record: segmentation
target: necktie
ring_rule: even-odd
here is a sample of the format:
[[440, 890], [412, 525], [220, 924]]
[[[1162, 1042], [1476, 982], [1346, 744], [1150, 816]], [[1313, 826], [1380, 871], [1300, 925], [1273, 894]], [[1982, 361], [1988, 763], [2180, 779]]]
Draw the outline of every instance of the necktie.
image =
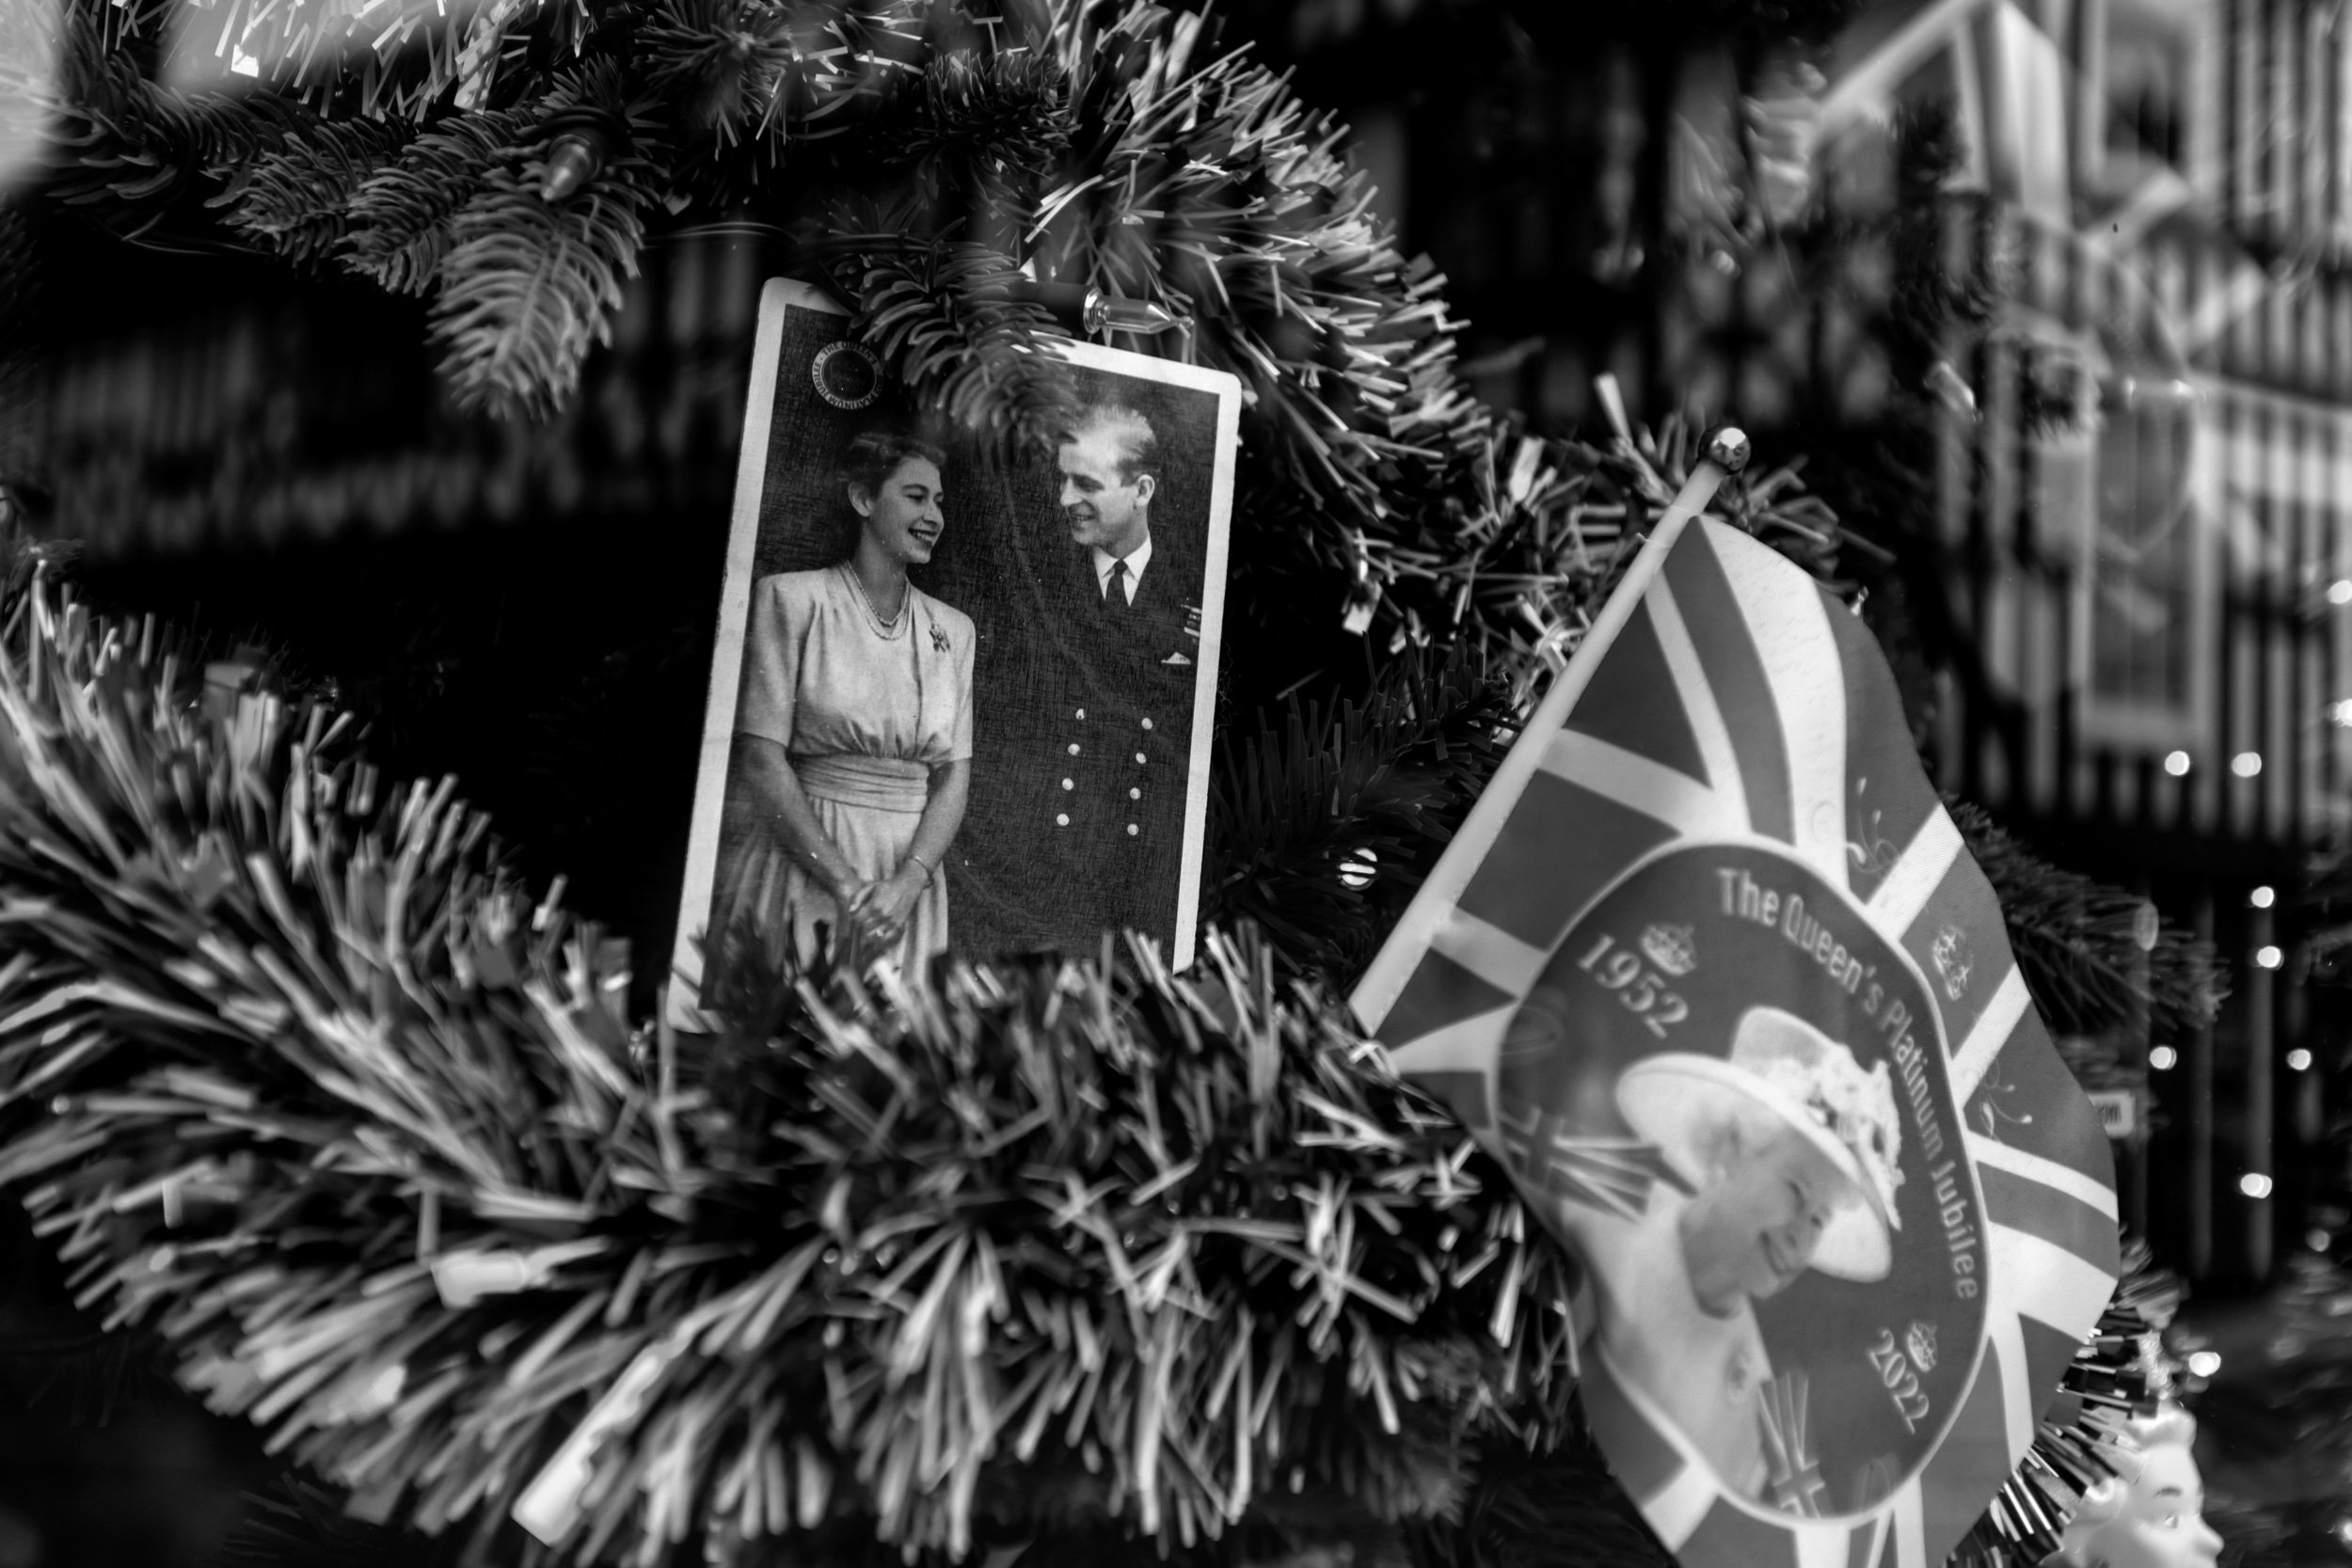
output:
[[1115, 609], [1123, 610], [1130, 606], [1126, 588], [1128, 569], [1124, 559], [1115, 560], [1107, 584], [1105, 597], [1106, 604]]

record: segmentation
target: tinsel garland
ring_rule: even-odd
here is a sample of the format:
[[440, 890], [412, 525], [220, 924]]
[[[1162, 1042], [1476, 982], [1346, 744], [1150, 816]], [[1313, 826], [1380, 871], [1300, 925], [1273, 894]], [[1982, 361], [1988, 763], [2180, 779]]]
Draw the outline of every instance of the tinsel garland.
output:
[[2124, 1271], [2101, 1319], [2064, 1373], [2058, 1397], [2040, 1424], [2029, 1454], [1947, 1560], [1947, 1568], [2038, 1568], [2057, 1551], [2064, 1524], [2090, 1486], [2132, 1467], [2123, 1458], [2130, 1441], [2122, 1422], [2134, 1412], [2144, 1414], [2173, 1391], [2179, 1367], [2161, 1338], [2185, 1293], [2179, 1278], [2155, 1264], [2147, 1244], [2133, 1240], [2124, 1246]]
[[[78, 1300], [163, 1338], [186, 1386], [266, 1427], [274, 1447], [355, 1491], [358, 1511], [490, 1538], [518, 1503], [576, 1558], [652, 1562], [677, 1543], [783, 1534], [851, 1517], [885, 1542], [963, 1552], [982, 1517], [1105, 1519], [1173, 1544], [1200, 1540], [1312, 1483], [1332, 1509], [1434, 1518], [1457, 1505], [1467, 1443], [1483, 1433], [1556, 1437], [1570, 1394], [1565, 1263], [1443, 1113], [1395, 1083], [1322, 996], [1276, 982], [1263, 947], [1217, 938], [1202, 977], [1176, 980], [1143, 948], [1098, 961], [961, 969], [888, 997], [790, 989], [745, 1030], [690, 1050], [625, 1028], [613, 947], [500, 876], [481, 820], [443, 784], [385, 790], [322, 715], [250, 699], [222, 726], [195, 710], [184, 664], [152, 627], [108, 626], [43, 589], [17, 598], [0, 667], [0, 1172], [70, 1265]], [[602, 1447], [566, 1456], [564, 1445], [618, 1384], [634, 1405]]]
[[[850, 1224], [938, 1237], [974, 1202], [993, 1219], [1030, 1214], [940, 1290], [1041, 1267], [1061, 1291], [1133, 1301], [1146, 1255], [1176, 1288], [1131, 1322], [1089, 1321], [1110, 1405], [1073, 1428], [1058, 1410], [1039, 1432], [1077, 1465], [1024, 1464], [1010, 1487], [990, 1454], [1075, 1386], [1033, 1360], [1059, 1320], [1010, 1309], [984, 1334], [994, 1407], [935, 1446], [884, 1504], [892, 1454], [940, 1431], [930, 1392], [968, 1345], [938, 1334], [912, 1352], [870, 1296], [805, 1259], [806, 1314], [779, 1307], [762, 1351], [855, 1321], [868, 1402], [822, 1402], [719, 1356], [668, 1362], [659, 1402], [598, 1480], [604, 1544], [644, 1551], [679, 1526], [678, 1504], [786, 1453], [827, 1481], [817, 1524], [860, 1517], [894, 1539], [953, 1545], [974, 1519], [1155, 1522], [1177, 1538], [1301, 1505], [1283, 1492], [1286, 1459], [1314, 1499], [1311, 1528], [1371, 1513], [1434, 1522], [1451, 1516], [1496, 1427], [1561, 1442], [1567, 1389], [1558, 1259], [1449, 1124], [1387, 1080], [1315, 992], [1275, 982], [1271, 951], [1225, 945], [1206, 989], [1126, 961], [961, 972], [940, 994], [738, 996], [737, 1016], [770, 1022], [684, 1065], [626, 1028], [612, 949], [504, 881], [447, 783], [379, 803], [364, 765], [331, 757], [333, 727], [254, 703], [224, 732], [200, 720], [163, 633], [107, 627], [19, 581], [8, 656], [0, 913], [24, 955], [0, 973], [0, 1081], [20, 1121], [0, 1160], [75, 1264], [84, 1298], [163, 1337], [186, 1381], [271, 1426], [291, 1454], [358, 1489], [362, 1510], [491, 1531], [596, 1390], [682, 1321], [717, 1349], [803, 1248]], [[1398, 666], [1397, 689], [1266, 748], [1257, 806], [1221, 798], [1228, 883], [1309, 933], [1342, 929], [1344, 865], [1379, 866], [1406, 892], [1414, 856], [1384, 822], [1436, 843], [1490, 768], [1508, 695], [1461, 670], [1431, 679]], [[1178, 1427], [1160, 1469], [1143, 1464], [1136, 1411], [1165, 1354], [1172, 1413], [1216, 1405], [1203, 1369], [1261, 1368], [1286, 1311], [1303, 1367], [1248, 1443]], [[1331, 802], [1326, 839], [1232, 854], [1236, 825], [1307, 818], [1282, 802], [1300, 789]], [[451, 1305], [432, 1282], [481, 1263], [524, 1273], [579, 1243], [524, 1293]], [[1604, 466], [1638, 495], [1666, 433], [1629, 438]], [[1103, 1227], [1034, 1189], [1045, 1138], [1068, 1189], [1102, 1204]], [[765, 1398], [828, 1414], [802, 1451], [792, 1423], [751, 1424]], [[1140, 1322], [1175, 1303], [1185, 1342], [1166, 1346]], [[1267, 1318], [1266, 1272], [1298, 1270]], [[964, 1464], [969, 1491], [916, 1487]], [[1613, 574], [1600, 563], [1581, 580], [1594, 606]], [[977, 1139], [990, 1157], [960, 1167], [951, 1146]], [[2010, 918], [2067, 918], [2017, 896]], [[832, 1212], [843, 1191], [882, 1206]], [[1516, 1517], [1506, 1497], [1472, 1519]], [[1351, 911], [1375, 932], [1376, 899]]]
[[[0, 970], [0, 1181], [23, 1192], [89, 1306], [161, 1337], [187, 1385], [270, 1429], [274, 1447], [354, 1489], [362, 1514], [471, 1528], [485, 1546], [605, 1391], [641, 1366], [651, 1377], [575, 1491], [574, 1553], [649, 1562], [675, 1543], [840, 1526], [908, 1545], [965, 1549], [977, 1526], [1121, 1524], [1178, 1544], [1271, 1517], [1309, 1533], [1370, 1517], [1437, 1524], [1458, 1513], [1482, 1439], [1549, 1448], [1570, 1436], [1565, 1265], [1449, 1120], [1391, 1081], [1317, 991], [1277, 980], [1263, 946], [1220, 939], [1203, 978], [1176, 980], [1143, 949], [1096, 961], [963, 969], [885, 997], [746, 985], [731, 1012], [754, 1024], [691, 1054], [627, 1029], [613, 946], [507, 881], [449, 784], [384, 792], [321, 714], [249, 699], [226, 726], [204, 720], [165, 633], [101, 625], [55, 593], [18, 583], [0, 670], [0, 913], [13, 956]], [[2007, 1541], [2050, 1518], [2051, 1492], [2030, 1465], [1989, 1526]], [[2062, 1418], [2045, 1433], [2042, 1471], [2078, 1478], [2099, 1449]]]

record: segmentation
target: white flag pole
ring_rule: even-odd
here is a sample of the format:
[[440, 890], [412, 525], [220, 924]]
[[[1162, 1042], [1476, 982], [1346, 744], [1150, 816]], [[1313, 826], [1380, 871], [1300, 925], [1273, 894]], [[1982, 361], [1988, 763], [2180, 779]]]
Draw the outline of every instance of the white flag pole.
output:
[[1365, 1031], [1375, 1034], [1482, 862], [1538, 766], [1546, 747], [1589, 683], [1595, 669], [1641, 599], [1684, 527], [1706, 508], [1725, 478], [1745, 467], [1751, 447], [1742, 432], [1724, 426], [1708, 436], [1699, 462], [1660, 518], [1638, 555], [1536, 710], [1349, 998], [1351, 1006]]

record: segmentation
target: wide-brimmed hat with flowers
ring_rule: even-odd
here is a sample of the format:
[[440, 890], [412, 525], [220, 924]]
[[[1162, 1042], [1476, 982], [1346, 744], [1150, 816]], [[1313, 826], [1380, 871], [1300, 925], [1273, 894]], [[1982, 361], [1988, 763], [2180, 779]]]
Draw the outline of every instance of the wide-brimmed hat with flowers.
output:
[[1667, 1053], [1644, 1059], [1623, 1071], [1615, 1090], [1619, 1111], [1640, 1137], [1656, 1145], [1677, 1174], [1697, 1186], [1709, 1179], [1696, 1139], [1699, 1129], [1718, 1125], [1741, 1101], [1771, 1110], [1803, 1135], [1848, 1178], [1855, 1198], [1836, 1208], [1811, 1259], [1811, 1267], [1836, 1277], [1863, 1282], [1883, 1278], [1892, 1268], [1891, 1233], [1899, 1228], [1895, 1192], [1901, 1182], [1899, 1117], [1887, 1067], [1883, 1061], [1865, 1073], [1851, 1049], [1796, 1016], [1772, 1006], [1746, 1010], [1737, 1025], [1728, 1059], [1688, 1053]]

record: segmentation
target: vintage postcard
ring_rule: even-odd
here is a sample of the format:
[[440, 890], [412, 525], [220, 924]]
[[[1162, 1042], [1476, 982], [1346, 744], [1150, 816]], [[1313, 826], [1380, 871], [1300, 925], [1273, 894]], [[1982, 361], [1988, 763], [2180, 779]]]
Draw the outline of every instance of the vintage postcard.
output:
[[915, 415], [850, 331], [843, 310], [808, 285], [772, 279], [763, 293], [675, 958], [674, 1017], [694, 1021], [709, 958], [738, 950], [808, 959], [825, 942], [854, 964], [1097, 946], [1104, 929], [1130, 928], [1155, 940], [1179, 969], [1190, 963], [1196, 925], [1241, 389], [1232, 375], [1090, 344], [1059, 345], [1069, 374], [1068, 414], [1051, 442], [1009, 454]]

